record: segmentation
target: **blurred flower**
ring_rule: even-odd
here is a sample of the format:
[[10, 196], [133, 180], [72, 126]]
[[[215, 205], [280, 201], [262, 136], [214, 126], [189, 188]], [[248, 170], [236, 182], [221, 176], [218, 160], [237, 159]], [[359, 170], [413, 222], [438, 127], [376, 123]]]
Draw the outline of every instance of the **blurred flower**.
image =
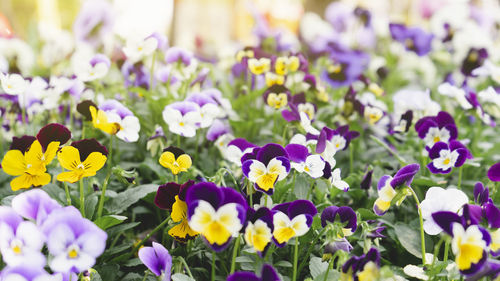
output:
[[152, 54], [159, 46], [161, 42], [157, 38], [153, 36], [149, 36], [145, 38], [139, 38], [135, 37], [127, 38], [123, 51], [129, 62], [134, 63]]
[[321, 79], [329, 83], [331, 87], [336, 88], [350, 85], [357, 80], [366, 68], [368, 64], [369, 60], [368, 54], [355, 50], [350, 50], [340, 46], [336, 46], [331, 50], [329, 64], [325, 70], [321, 74]]
[[100, 104], [99, 110], [104, 112], [107, 118], [107, 123], [113, 123], [118, 124], [120, 128], [116, 134], [117, 137], [127, 142], [135, 142], [139, 139], [140, 124], [139, 119], [126, 107], [121, 103], [113, 99], [107, 100]]
[[152, 247], [144, 247], [139, 250], [138, 253], [139, 258], [143, 263], [145, 265], [157, 276], [161, 277], [161, 281], [169, 281], [171, 276], [172, 258], [167, 249], [162, 245], [153, 241]]
[[61, 166], [69, 171], [60, 173], [57, 177], [57, 180], [67, 182], [73, 183], [78, 181], [85, 177], [94, 176], [98, 170], [100, 170], [104, 165], [107, 159], [108, 153], [107, 149], [94, 139], [84, 139], [79, 141], [74, 142], [69, 146], [63, 147], [58, 153], [58, 159]]
[[287, 106], [288, 105], [288, 101], [291, 97], [290, 91], [285, 87], [280, 85], [273, 85], [264, 92], [263, 98], [267, 105], [277, 110], [282, 109], [282, 108]]
[[227, 277], [227, 281], [281, 281], [281, 280], [275, 269], [270, 265], [266, 264], [265, 263], [262, 267], [261, 271], [261, 275], [259, 278], [255, 273], [251, 272], [236, 272]]
[[255, 75], [260, 75], [269, 71], [271, 66], [271, 60], [268, 58], [263, 57], [259, 59], [253, 58], [248, 59], [248, 67], [251, 73]]
[[334, 206], [329, 206], [322, 211], [321, 218], [321, 223], [322, 227], [326, 227], [328, 223], [333, 223], [339, 218], [341, 225], [342, 223], [341, 234], [337, 232], [338, 238], [344, 238], [342, 237], [353, 235], [357, 228], [357, 219], [356, 214], [353, 209], [347, 206], [340, 206], [342, 207]]
[[178, 134], [182, 136], [189, 137], [193, 137], [196, 135], [196, 131], [198, 127], [198, 124], [202, 122], [199, 105], [191, 101], [185, 101], [181, 102], [176, 102], [169, 105], [164, 108], [163, 113], [163, 118], [169, 127], [169, 130], [173, 133]]
[[97, 80], [102, 78], [106, 76], [108, 72], [111, 65], [109, 58], [102, 54], [97, 54], [87, 61], [87, 59], [84, 55], [81, 59], [83, 60], [77, 60], [74, 65], [74, 70], [75, 74], [81, 81], [86, 82]]
[[351, 280], [357, 280], [361, 281], [370, 280], [377, 280], [380, 275], [379, 267], [380, 261], [380, 255], [379, 251], [375, 248], [371, 248], [366, 254], [359, 256], [353, 256], [343, 264], [341, 272], [340, 280], [344, 281]]
[[53, 199], [44, 191], [40, 189], [34, 189], [22, 193], [18, 195], [13, 198], [11, 204], [14, 211], [25, 218], [35, 221], [37, 225], [41, 225], [47, 218], [51, 212], [62, 207], [57, 201]]
[[220, 115], [220, 109], [216, 101], [210, 96], [203, 92], [199, 93], [195, 93], [188, 96], [185, 100], [187, 102], [193, 102], [199, 106], [199, 111], [200, 117], [199, 126], [202, 128], [206, 128], [213, 124], [214, 119]]
[[494, 182], [500, 181], [500, 162], [493, 165], [488, 169], [488, 173], [487, 174], [489, 179]]
[[109, 2], [97, 0], [90, 0], [83, 3], [79, 13], [73, 25], [73, 32], [77, 40], [85, 42], [95, 46], [97, 46], [102, 43], [111, 32], [114, 24], [113, 6]]
[[488, 58], [488, 53], [487, 49], [483, 48], [477, 49], [479, 48], [471, 48], [465, 57], [462, 63], [461, 70], [462, 73], [466, 76], [473, 76], [473, 71], [483, 65], [485, 60]]
[[347, 192], [349, 188], [349, 187], [348, 183], [342, 180], [341, 177], [341, 170], [340, 168], [336, 168], [331, 172], [331, 176], [329, 179], [332, 185], [341, 190], [345, 192]]
[[188, 211], [189, 226], [195, 231], [199, 232], [205, 239], [213, 250], [218, 252], [227, 247], [232, 237], [237, 236], [245, 223], [248, 206], [247, 203], [241, 194], [230, 188], [217, 186], [213, 183], [209, 182], [205, 182], [196, 184], [187, 190], [186, 200]]
[[295, 201], [283, 203], [275, 206], [272, 210], [273, 212], [273, 225], [274, 223], [273, 239], [278, 247], [283, 247], [292, 237], [300, 237], [308, 232], [312, 224], [313, 218], [317, 213], [316, 207], [308, 200], [295, 200]]
[[14, 74], [6, 74], [0, 73], [0, 79], [1, 85], [5, 93], [9, 95], [20, 95], [24, 94], [29, 84], [29, 82], [24, 79], [21, 75], [13, 73]]
[[389, 26], [392, 38], [397, 41], [403, 44], [406, 49], [415, 52], [418, 56], [423, 56], [431, 51], [431, 45], [433, 37], [433, 34], [427, 33], [419, 27], [408, 27], [402, 24], [391, 23]]
[[187, 154], [181, 149], [173, 146], [168, 146], [170, 147], [165, 148], [163, 152], [160, 157], [159, 162], [162, 166], [171, 170], [172, 174], [176, 175], [181, 172], [185, 172], [191, 167], [192, 163], [191, 157]]

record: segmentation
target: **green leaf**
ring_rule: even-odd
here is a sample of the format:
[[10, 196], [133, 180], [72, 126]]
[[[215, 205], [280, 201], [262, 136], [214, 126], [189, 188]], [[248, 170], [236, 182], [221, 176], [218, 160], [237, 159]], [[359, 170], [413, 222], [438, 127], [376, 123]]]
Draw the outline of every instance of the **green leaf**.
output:
[[310, 183], [308, 177], [305, 173], [296, 176], [296, 179], [294, 189], [295, 196], [299, 199], [307, 199], [307, 195], [309, 194], [310, 187]]
[[280, 261], [274, 264], [276, 268], [277, 267], [286, 267], [291, 268], [293, 266], [290, 262], [283, 260], [281, 261]]
[[86, 197], [84, 205], [85, 205], [85, 210], [86, 218], [92, 219], [93, 216], [98, 202], [98, 196], [95, 194], [91, 194], [91, 195]]
[[122, 225], [115, 226], [107, 230], [108, 236], [111, 237], [129, 229], [131, 229], [140, 224], [140, 222], [131, 222], [133, 223], [120, 224]]
[[328, 263], [327, 262], [323, 262], [321, 258], [313, 256], [312, 256], [309, 263], [309, 267], [310, 273], [314, 280], [315, 279], [320, 275], [320, 274], [325, 273], [328, 267]]
[[42, 189], [48, 193], [50, 197], [51, 197], [63, 205], [66, 205], [65, 193], [63, 188], [62, 188], [56, 184], [48, 184], [42, 187]]
[[357, 211], [361, 216], [362, 219], [365, 220], [369, 220], [378, 219], [379, 217], [371, 210], [364, 208], [358, 208]]
[[174, 281], [196, 281], [192, 278], [191, 278], [188, 276], [184, 274], [178, 273], [171, 275], [171, 279]]
[[109, 215], [101, 217], [94, 221], [95, 224], [102, 229], [105, 230], [108, 228], [121, 223], [122, 222], [128, 218], [126, 216], [112, 215]]
[[110, 199], [108, 204], [105, 206], [106, 210], [110, 213], [118, 214], [123, 212], [129, 207], [135, 203], [149, 194], [157, 191], [159, 185], [153, 184], [146, 184], [142, 185], [128, 189], [120, 193], [115, 197]]
[[398, 222], [394, 226], [395, 233], [397, 238], [400, 242], [403, 247], [410, 253], [418, 258], [422, 258], [420, 240], [420, 235], [418, 231], [414, 229], [409, 227], [409, 226]]

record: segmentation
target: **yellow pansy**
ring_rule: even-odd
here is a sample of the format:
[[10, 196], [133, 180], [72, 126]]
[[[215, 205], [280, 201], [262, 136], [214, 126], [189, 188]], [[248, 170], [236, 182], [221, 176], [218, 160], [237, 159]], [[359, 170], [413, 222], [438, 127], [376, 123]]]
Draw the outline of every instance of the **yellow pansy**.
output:
[[185, 154], [182, 150], [178, 149], [183, 152], [177, 153], [174, 153], [177, 151], [170, 151], [168, 147], [160, 156], [159, 162], [162, 166], [171, 170], [175, 176], [181, 172], [185, 172], [191, 167], [192, 163], [191, 157], [189, 155]]
[[89, 108], [92, 120], [92, 123], [94, 127], [112, 135], [116, 134], [121, 128], [119, 124], [114, 122], [108, 122], [108, 119], [105, 112], [91, 105]]
[[[94, 176], [98, 170], [100, 170], [104, 165], [107, 159], [107, 158], [101, 151], [97, 150], [90, 150], [88, 154], [82, 162], [81, 159], [81, 151], [73, 146], [66, 146], [61, 149], [58, 154], [58, 159], [61, 166], [65, 169], [70, 171], [60, 173], [57, 177], [57, 180], [67, 182], [73, 183], [78, 181], [85, 177]], [[98, 142], [93, 140], [92, 142]]]
[[178, 242], [185, 242], [189, 239], [194, 237], [199, 234], [191, 228], [188, 223], [187, 216], [187, 204], [183, 201], [176, 194], [174, 203], [172, 206], [172, 210], [171, 217], [174, 222], [179, 223], [173, 227], [168, 231], [168, 234], [175, 238]]

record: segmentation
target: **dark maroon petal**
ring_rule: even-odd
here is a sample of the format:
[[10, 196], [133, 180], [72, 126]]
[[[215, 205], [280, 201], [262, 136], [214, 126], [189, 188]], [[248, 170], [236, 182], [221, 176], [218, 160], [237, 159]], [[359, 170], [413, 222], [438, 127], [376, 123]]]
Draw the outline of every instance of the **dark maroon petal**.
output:
[[157, 192], [155, 196], [154, 202], [156, 206], [162, 209], [171, 210], [173, 205], [175, 201], [175, 196], [179, 194], [179, 191], [181, 187], [180, 185], [174, 182], [170, 182], [159, 186]]
[[429, 151], [429, 156], [432, 160], [433, 159], [440, 157], [440, 151], [444, 149], [448, 149], [448, 145], [446, 143], [442, 142], [436, 142]]
[[419, 164], [414, 163], [406, 166], [402, 168], [396, 173], [394, 177], [391, 181], [391, 185], [395, 188], [402, 185], [407, 185], [408, 187], [411, 183], [414, 177], [418, 172], [420, 168]]
[[172, 153], [173, 155], [174, 153], [175, 158], [177, 158], [181, 155], [186, 153], [181, 149], [177, 147], [173, 146], [170, 146], [166, 148], [162, 151], [164, 152], [168, 152], [167, 151]]
[[40, 129], [36, 137], [40, 143], [44, 151], [45, 151], [50, 143], [54, 141], [60, 142], [60, 146], [64, 144], [71, 138], [71, 132], [64, 126], [60, 124], [56, 123], [52, 123]]
[[25, 135], [21, 137], [14, 137], [9, 149], [12, 150], [18, 150], [24, 153], [29, 149], [31, 145], [36, 139], [35, 137]]
[[490, 227], [495, 228], [500, 228], [500, 210], [492, 203], [487, 203], [484, 207], [485, 215]]
[[269, 143], [262, 147], [257, 153], [257, 159], [266, 165], [274, 158], [281, 156], [288, 158], [288, 154], [284, 148], [281, 145], [273, 143]]
[[85, 139], [78, 141], [72, 142], [71, 145], [72, 146], [78, 149], [80, 154], [80, 159], [82, 162], [93, 152], [101, 152], [103, 155], [108, 156], [108, 151], [105, 146], [101, 145], [96, 139], [92, 138], [93, 139]]
[[313, 217], [317, 214], [317, 210], [315, 206], [311, 201], [307, 200], [296, 200], [292, 202], [291, 203], [288, 209], [288, 216], [292, 219], [296, 216], [303, 214], [309, 215]]
[[441, 211], [432, 214], [432, 217], [437, 224], [446, 232], [450, 235], [453, 236], [453, 223], [458, 223], [462, 224], [462, 220], [460, 216], [457, 214], [453, 212], [445, 211]]
[[497, 182], [500, 181], [500, 162], [495, 164], [490, 167], [487, 173], [488, 177], [491, 181]]
[[185, 201], [186, 195], [188, 189], [196, 183], [192, 180], [189, 180], [180, 186], [179, 195], [179, 199], [182, 199], [180, 200]]
[[292, 104], [296, 104], [295, 105], [306, 103], [305, 93], [303, 92], [300, 93], [292, 96], [291, 100]]
[[436, 119], [435, 119], [439, 127], [440, 128], [444, 127], [449, 124], [451, 124], [455, 125], [455, 123], [453, 117], [448, 113], [444, 111], [442, 111], [437, 114]]
[[90, 106], [94, 106], [97, 110], [98, 106], [93, 102], [89, 100], [84, 100], [77, 105], [77, 111], [84, 116], [87, 121], [91, 121], [92, 119], [92, 117], [90, 111]]

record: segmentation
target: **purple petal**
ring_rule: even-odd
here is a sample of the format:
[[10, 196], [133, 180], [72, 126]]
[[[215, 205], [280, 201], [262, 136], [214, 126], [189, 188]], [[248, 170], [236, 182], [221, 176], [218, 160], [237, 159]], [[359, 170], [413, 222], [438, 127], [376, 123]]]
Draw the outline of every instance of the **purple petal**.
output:
[[300, 215], [301, 214], [305, 214], [309, 215], [313, 217], [317, 214], [317, 210], [315, 206], [311, 201], [307, 200], [296, 200], [292, 202], [291, 203], [288, 208], [288, 215], [290, 219], [292, 219], [296, 216]]
[[274, 158], [281, 156], [288, 158], [288, 155], [286, 151], [281, 145], [273, 143], [269, 143], [262, 147], [257, 153], [257, 159], [266, 165]]
[[224, 122], [219, 119], [215, 119], [212, 124], [212, 125], [208, 130], [206, 134], [206, 136], [207, 140], [212, 141], [213, 141], [217, 140], [220, 136], [231, 132], [231, 128], [230, 128], [229, 124], [228, 124]]
[[12, 207], [17, 213], [26, 218], [34, 220], [40, 225], [47, 217], [53, 210], [63, 207], [53, 199], [44, 191], [40, 189], [33, 189], [20, 194], [13, 198], [12, 203]]
[[441, 212], [436, 212], [432, 214], [432, 217], [437, 224], [446, 232], [450, 235], [453, 236], [453, 223], [458, 223], [462, 224], [462, 220], [458, 214], [452, 212], [444, 211], [439, 211]]
[[257, 277], [255, 273], [251, 272], [236, 272], [227, 277], [227, 281], [260, 281], [261, 279]]
[[492, 203], [488, 203], [484, 206], [485, 216], [486, 218], [491, 228], [500, 228], [500, 209], [499, 209]]
[[497, 182], [500, 181], [500, 162], [495, 164], [490, 167], [487, 173], [488, 177], [491, 181]]
[[289, 156], [289, 159], [294, 162], [299, 163], [305, 162], [309, 153], [308, 148], [302, 145], [298, 144], [288, 144], [285, 148]]
[[447, 169], [448, 170], [443, 170], [439, 169], [434, 166], [433, 162], [432, 162], [428, 164], [427, 167], [433, 174], [437, 174], [441, 173], [442, 174], [446, 174], [450, 172], [451, 170], [451, 168]]
[[407, 185], [408, 187], [411, 183], [414, 177], [418, 172], [420, 168], [419, 164], [414, 163], [406, 166], [402, 168], [397, 172], [392, 180], [391, 180], [390, 184], [395, 188], [402, 185]]
[[439, 158], [440, 156], [440, 151], [444, 149], [448, 149], [448, 145], [446, 143], [442, 142], [436, 142], [433, 147], [429, 150], [429, 157], [432, 159]]
[[271, 265], [265, 264], [264, 264], [262, 268], [262, 272], [261, 279], [263, 281], [280, 281], [280, 280], [279, 276], [275, 270]]
[[444, 111], [441, 111], [437, 114], [436, 119], [437, 123], [440, 128], [444, 127], [447, 125], [452, 124], [454, 125], [455, 123], [453, 118], [449, 113]]
[[390, 180], [392, 180], [392, 177], [388, 175], [385, 175], [381, 177], [378, 183], [377, 188], [379, 190], [380, 190], [385, 186], [387, 181]]
[[22, 217], [17, 214], [12, 208], [5, 206], [0, 206], [0, 224], [5, 223], [10, 226], [13, 230], [17, 229], [17, 226], [23, 221]]

